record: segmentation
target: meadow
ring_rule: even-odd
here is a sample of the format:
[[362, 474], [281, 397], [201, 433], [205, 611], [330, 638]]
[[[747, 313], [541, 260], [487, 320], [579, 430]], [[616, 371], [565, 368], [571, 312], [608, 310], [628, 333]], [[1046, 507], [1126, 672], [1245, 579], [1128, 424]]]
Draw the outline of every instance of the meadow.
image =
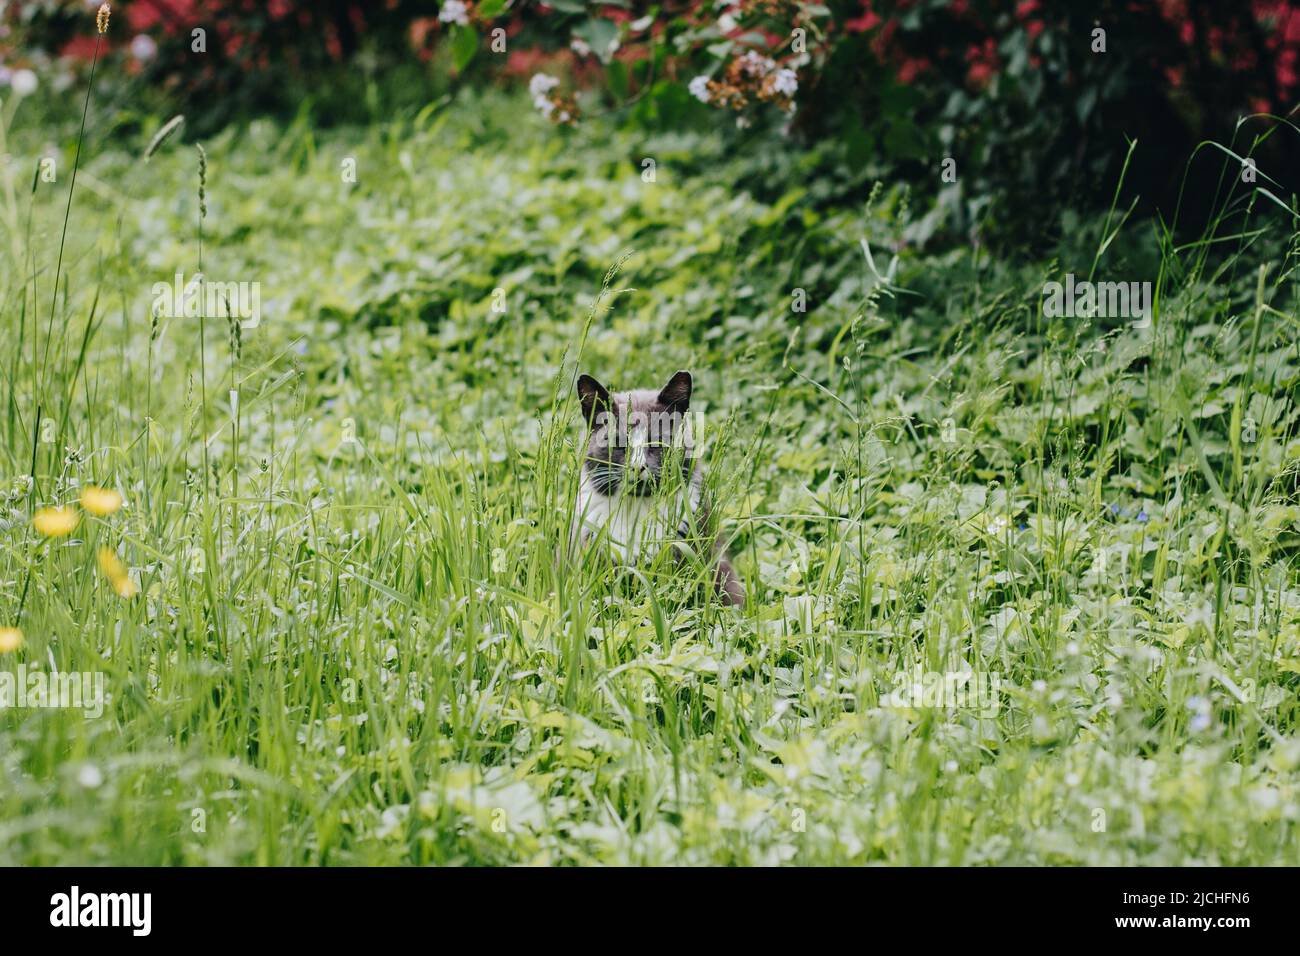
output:
[[[91, 121], [61, 242], [77, 126], [59, 126], [56, 182], [28, 179], [53, 130], [14, 121], [0, 182], [4, 493], [0, 624], [22, 630], [0, 669], [103, 673], [104, 713], [37, 707], [0, 709], [0, 864], [1293, 864], [1300, 859], [1300, 434], [1297, 429], [1296, 234], [1290, 217], [1255, 193], [1224, 194], [1225, 218], [1194, 241], [1124, 213], [1070, 222], [1058, 247], [1010, 256], [973, 241], [930, 247], [933, 223], [900, 186], [850, 169], [831, 146], [809, 152], [768, 133], [736, 151], [719, 135], [549, 128], [521, 97], [470, 93], [363, 128], [259, 120], [205, 140], [202, 209], [198, 151], [181, 130], [144, 158], [156, 118], [124, 133]], [[718, 514], [750, 596], [743, 611], [711, 601], [703, 577], [662, 560], [636, 572], [562, 561], [583, 438], [572, 382], [580, 370], [621, 388], [659, 385], [678, 369], [691, 369]], [[1150, 322], [1045, 316], [1043, 286], [1065, 275], [1155, 279]], [[158, 313], [155, 287], [200, 273], [211, 283], [259, 283], [260, 321]], [[997, 679], [986, 706], [934, 706], [896, 693], [935, 674]]]

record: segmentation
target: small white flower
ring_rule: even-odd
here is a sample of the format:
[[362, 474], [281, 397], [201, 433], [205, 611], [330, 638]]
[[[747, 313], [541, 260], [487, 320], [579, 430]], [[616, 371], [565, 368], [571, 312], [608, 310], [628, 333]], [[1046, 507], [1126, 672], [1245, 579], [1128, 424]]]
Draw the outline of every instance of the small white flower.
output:
[[14, 92], [19, 97], [27, 96], [35, 92], [38, 86], [38, 81], [35, 73], [28, 69], [23, 68], [13, 72], [10, 83]]
[[18, 475], [13, 481], [8, 496], [11, 501], [15, 501], [24, 497], [30, 492], [33, 484], [32, 478], [27, 475]]
[[1279, 792], [1276, 788], [1266, 787], [1259, 787], [1249, 792], [1249, 797], [1254, 804], [1261, 809], [1267, 811], [1275, 809], [1280, 805], [1281, 801]]
[[549, 118], [555, 107], [553, 102], [542, 94], [534, 97], [534, 106], [545, 116]]
[[157, 54], [157, 45], [153, 38], [145, 34], [139, 34], [131, 40], [130, 51], [135, 60], [146, 61], [151, 59]]
[[438, 18], [441, 22], [450, 23], [464, 26], [469, 24], [467, 4], [460, 0], [445, 0], [440, 10]]
[[394, 834], [398, 833], [409, 815], [410, 806], [403, 804], [389, 807], [382, 812], [379, 826], [376, 831], [376, 835], [382, 840]]
[[751, 76], [762, 77], [772, 72], [776, 67], [775, 62], [769, 58], [761, 55], [752, 50], [748, 50], [739, 59], [742, 70]]
[[793, 96], [798, 90], [797, 74], [792, 70], [788, 69], [781, 69], [776, 72], [773, 81], [773, 88], [775, 92], [786, 95]]
[[82, 786], [88, 789], [94, 789], [99, 787], [103, 782], [103, 776], [100, 770], [92, 763], [86, 763], [79, 770], [77, 775], [78, 783]]
[[0, 86], [5, 86], [9, 84], [11, 80], [13, 72], [10, 68], [0, 64]]
[[572, 37], [570, 45], [571, 49], [580, 57], [585, 57], [591, 55], [591, 47], [583, 40], [577, 37]]
[[719, 31], [724, 34], [728, 34], [737, 29], [738, 24], [734, 16], [729, 12], [722, 14], [718, 19], [717, 24]]
[[702, 102], [706, 103], [710, 102], [710, 95], [708, 86], [709, 80], [707, 76], [703, 75], [699, 75], [692, 79], [688, 85], [688, 89], [690, 94]]
[[529, 85], [529, 93], [536, 99], [544, 95], [559, 85], [559, 80], [556, 78], [547, 74], [537, 73], [531, 79]]
[[1199, 733], [1208, 729], [1211, 725], [1210, 702], [1205, 698], [1198, 696], [1193, 696], [1187, 700], [1186, 705], [1189, 710], [1193, 712], [1193, 716], [1189, 724], [1189, 729], [1194, 733]]

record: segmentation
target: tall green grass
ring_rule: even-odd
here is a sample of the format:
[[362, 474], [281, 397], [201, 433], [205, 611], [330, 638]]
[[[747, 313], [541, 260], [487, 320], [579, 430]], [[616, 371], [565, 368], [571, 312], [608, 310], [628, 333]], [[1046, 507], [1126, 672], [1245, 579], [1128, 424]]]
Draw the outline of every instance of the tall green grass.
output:
[[[509, 99], [469, 99], [370, 129], [318, 133], [260, 123], [206, 142], [206, 217], [200, 220], [194, 153], [172, 142], [151, 158], [101, 141], [85, 156], [49, 360], [20, 334], [0, 343], [8, 399], [2, 448], [12, 485], [0, 565], [2, 624], [21, 626], [27, 642], [0, 665], [103, 671], [112, 699], [99, 720], [62, 710], [0, 711], [0, 863], [510, 863], [1282, 863], [1296, 860], [1300, 579], [1297, 573], [1295, 234], [1280, 210], [1239, 189], [1198, 242], [1122, 214], [1075, 224], [1058, 248], [1033, 257], [905, 250], [906, 195], [882, 187], [867, 206], [821, 205], [798, 185], [803, 155], [761, 165], [709, 137], [552, 132]], [[582, 439], [571, 385], [579, 368], [621, 387], [656, 384], [689, 367], [706, 424], [711, 488], [751, 601], [740, 613], [708, 600], [707, 568], [660, 561], [635, 573], [564, 558]], [[263, 324], [252, 330], [150, 315], [151, 286], [198, 261], [198, 221], [208, 279], [262, 282]], [[1063, 272], [1160, 282], [1153, 328], [1043, 317], [1042, 282]], [[22, 246], [5, 252], [3, 315], [23, 329], [58, 245], [52, 196], [40, 190], [9, 219], [32, 223]], [[997, 714], [888, 705], [897, 674], [917, 668], [1000, 674], [1004, 689]], [[120, 489], [127, 506], [55, 540], [32, 530], [35, 508], [71, 502], [90, 483]], [[142, 595], [122, 600], [94, 566], [95, 544], [113, 545], [137, 575]], [[50, 133], [18, 125], [7, 134], [21, 152]], [[37, 409], [63, 422], [55, 441], [42, 441]], [[657, 157], [658, 183], [640, 181], [640, 156]], [[358, 184], [340, 182], [342, 158], [357, 158]], [[809, 311], [791, 312], [793, 289], [805, 289]]]

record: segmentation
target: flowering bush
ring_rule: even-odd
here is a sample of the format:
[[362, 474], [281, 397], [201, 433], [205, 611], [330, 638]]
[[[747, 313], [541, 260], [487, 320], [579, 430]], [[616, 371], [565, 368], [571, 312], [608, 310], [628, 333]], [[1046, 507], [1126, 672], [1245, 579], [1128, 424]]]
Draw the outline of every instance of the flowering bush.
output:
[[[106, 45], [110, 60], [116, 59], [120, 74], [162, 94], [158, 108], [186, 112], [192, 127], [209, 131], [248, 112], [291, 108], [302, 101], [320, 78], [343, 79], [365, 49], [407, 51], [406, 28], [421, 5], [411, 0], [389, 0], [377, 5], [349, 0], [318, 0], [308, 3], [274, 0], [123, 0], [111, 3], [114, 11]], [[18, 65], [49, 75], [56, 89], [70, 84], [69, 70], [88, 64], [94, 44], [93, 17], [100, 0], [18, 0], [0, 6], [0, 68]], [[349, 88], [333, 101], [344, 104], [353, 93]]]
[[[290, 3], [286, 0], [123, 0], [124, 28], [112, 38], [125, 69], [157, 84], [176, 102], [167, 105], [218, 122], [244, 110], [296, 105], [307, 92], [351, 108], [358, 65], [368, 78], [392, 74], [400, 63], [425, 63], [425, 94], [435, 83], [525, 83], [540, 115], [562, 126], [612, 112], [628, 123], [651, 126], [720, 122], [742, 127], [772, 122], [798, 138], [838, 140], [853, 167], [891, 168], [934, 186], [967, 225], [998, 199], [1003, 210], [1025, 193], [1067, 204], [1107, 199], [1127, 153], [1125, 135], [1142, 138], [1128, 181], [1151, 196], [1171, 196], [1194, 145], [1205, 138], [1231, 140], [1239, 114], [1290, 110], [1300, 84], [1300, 4], [1283, 1], [1173, 0], [843, 0], [816, 4], [789, 0], [669, 0], [649, 8], [623, 0], [597, 5], [564, 0], [444, 0], [434, 12], [414, 1]], [[90, 37], [80, 0], [38, 0], [10, 5], [0, 81], [29, 94], [42, 63], [86, 56]], [[196, 54], [194, 29], [207, 30], [205, 51]], [[952, 160], [952, 182], [937, 176], [943, 161]], [[335, 77], [333, 91], [312, 87], [327, 75]]]
[[[1127, 160], [1127, 185], [1170, 208], [1177, 199], [1188, 157], [1204, 138], [1232, 142], [1240, 115], [1251, 112], [1284, 114], [1293, 108], [1300, 83], [1300, 5], [1278, 0], [1188, 2], [1184, 0], [1017, 0], [847, 0], [822, 4], [772, 0], [666, 3], [656, 17], [636, 17], [621, 4], [586, 10], [577, 4], [555, 3], [549, 10], [505, 9], [508, 31], [526, 41], [513, 47], [503, 73], [545, 69], [617, 107], [626, 106], [630, 121], [651, 125], [733, 118], [738, 127], [773, 120], [794, 136], [841, 141], [852, 167], [890, 168], [934, 189], [963, 231], [997, 211], [989, 226], [1014, 229], [1051, 221], [1039, 213], [1026, 217], [1023, 197], [1034, 196], [1037, 209], [1106, 204]], [[1295, 188], [1280, 136], [1257, 151], [1261, 167]], [[1210, 198], [1218, 171], [1204, 164], [1192, 169], [1191, 203]], [[552, 119], [570, 122], [573, 112], [537, 105]], [[1143, 140], [1130, 161], [1126, 137]]]

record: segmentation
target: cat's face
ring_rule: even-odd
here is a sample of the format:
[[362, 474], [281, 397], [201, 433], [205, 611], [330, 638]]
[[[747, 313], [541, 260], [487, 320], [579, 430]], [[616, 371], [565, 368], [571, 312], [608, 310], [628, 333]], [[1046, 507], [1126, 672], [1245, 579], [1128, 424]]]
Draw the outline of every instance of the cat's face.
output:
[[584, 468], [595, 490], [602, 495], [611, 496], [621, 493], [637, 496], [653, 496], [674, 476], [671, 470], [680, 463], [682, 480], [689, 480], [691, 468], [691, 439], [689, 422], [686, 417], [692, 389], [690, 372], [678, 371], [661, 390], [637, 390], [612, 394], [591, 376], [581, 375], [576, 383], [584, 417], [591, 429]]

